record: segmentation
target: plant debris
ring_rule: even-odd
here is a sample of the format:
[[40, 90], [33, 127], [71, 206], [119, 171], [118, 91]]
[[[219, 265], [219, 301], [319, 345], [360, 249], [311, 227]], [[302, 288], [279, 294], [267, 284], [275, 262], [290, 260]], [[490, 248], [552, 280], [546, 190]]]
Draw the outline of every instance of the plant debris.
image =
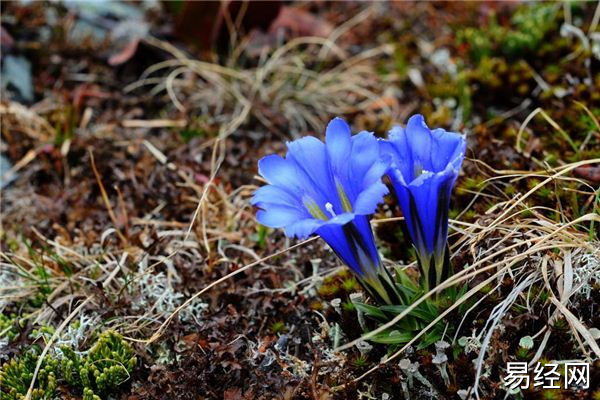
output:
[[[549, 3], [373, 2], [233, 2], [229, 5], [187, 2], [12, 2], [3, 2], [0, 42], [2, 48], [0, 290], [0, 399], [317, 399], [542, 398], [582, 399], [600, 397], [600, 316], [600, 108], [599, 5], [588, 2]], [[393, 333], [406, 310], [398, 310], [386, 327], [365, 312], [366, 294], [321, 240], [293, 241], [257, 223], [250, 199], [260, 185], [255, 164], [267, 153], [285, 154], [285, 142], [310, 133], [322, 140], [327, 120], [340, 115], [357, 131], [368, 130], [380, 137], [415, 113], [423, 114], [430, 125], [466, 134], [468, 151], [451, 202], [449, 243], [456, 274], [442, 283], [456, 291], [456, 299], [428, 322], [444, 337], [419, 346], [429, 327], [420, 326], [416, 340], [385, 345], [368, 339], [386, 329]], [[418, 276], [415, 251], [407, 246], [401, 210], [392, 201], [380, 206], [372, 222], [384, 265], [411, 278]], [[590, 386], [550, 389], [533, 385], [536, 367], [576, 360], [590, 364]], [[531, 385], [514, 391], [505, 385], [509, 362], [528, 362]], [[201, 24], [199, 15], [215, 24]]]

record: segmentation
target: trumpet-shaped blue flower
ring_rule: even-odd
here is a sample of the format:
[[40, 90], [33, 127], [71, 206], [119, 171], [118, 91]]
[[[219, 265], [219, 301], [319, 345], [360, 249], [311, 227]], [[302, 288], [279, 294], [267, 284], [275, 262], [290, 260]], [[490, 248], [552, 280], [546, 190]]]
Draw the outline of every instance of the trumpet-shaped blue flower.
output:
[[389, 166], [389, 157], [382, 157], [377, 139], [370, 132], [361, 132], [353, 136], [348, 125], [341, 118], [335, 118], [326, 126], [326, 143], [309, 136], [287, 143], [288, 151], [285, 158], [278, 155], [269, 155], [259, 160], [259, 174], [269, 183], [256, 191], [251, 202], [259, 208], [257, 219], [261, 224], [275, 228], [284, 228], [288, 237], [304, 238], [315, 233], [325, 240], [333, 250], [356, 275], [367, 291], [378, 301], [390, 304], [394, 302], [394, 287], [389, 276], [381, 264], [368, 218], [374, 212], [388, 190], [381, 179]]
[[428, 290], [439, 284], [449, 273], [449, 256], [447, 248], [448, 218], [451, 191], [459, 173], [466, 149], [466, 141], [463, 135], [441, 129], [429, 130], [422, 115], [414, 115], [409, 120], [406, 129], [396, 126], [390, 131], [388, 140], [380, 140], [381, 153], [390, 155], [392, 160], [388, 173], [405, 218], [409, 234], [416, 249], [425, 286]]

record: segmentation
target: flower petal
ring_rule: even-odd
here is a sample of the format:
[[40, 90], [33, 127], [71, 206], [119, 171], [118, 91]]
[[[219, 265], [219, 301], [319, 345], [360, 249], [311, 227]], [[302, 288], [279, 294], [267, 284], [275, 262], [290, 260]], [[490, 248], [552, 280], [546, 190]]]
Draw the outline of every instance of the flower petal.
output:
[[364, 273], [355, 256], [351, 245], [351, 241], [344, 232], [343, 226], [335, 224], [325, 224], [316, 231], [344, 263], [360, 277], [364, 274]]
[[463, 156], [466, 148], [466, 141], [464, 137], [458, 133], [445, 131], [444, 129], [436, 129], [432, 131], [433, 138], [432, 147], [432, 152], [435, 156], [432, 157], [433, 171], [438, 172], [443, 171], [449, 163], [457, 159], [462, 154]]
[[380, 140], [380, 150], [382, 154], [390, 155], [391, 159], [391, 163], [390, 168], [396, 168], [402, 175], [403, 179], [407, 182], [413, 181], [414, 171], [414, 165], [412, 151], [409, 143], [407, 139], [407, 135], [405, 130], [399, 126], [394, 126], [388, 135], [389, 140]]
[[326, 222], [327, 224], [340, 225], [344, 225], [351, 221], [355, 218], [355, 214], [353, 213], [343, 213], [339, 215], [338, 215], [331, 219]]
[[414, 242], [415, 236], [416, 238], [412, 220], [410, 216], [410, 193], [408, 189], [408, 185], [404, 181], [403, 177], [399, 170], [393, 169], [388, 171], [389, 175], [395, 194], [396, 198], [399, 203], [401, 209], [405, 219], [405, 220], [409, 233]]
[[[336, 118], [328, 124], [325, 144], [313, 137], [307, 137], [288, 143], [288, 151], [285, 158], [275, 155], [265, 157], [259, 161], [259, 173], [268, 181], [268, 185], [256, 191], [251, 202], [262, 210], [257, 211], [257, 221], [271, 227], [283, 227], [287, 236], [303, 238], [315, 233], [319, 234], [345, 263], [361, 277], [368, 274], [371, 283], [377, 280], [381, 264], [367, 215], [372, 213], [388, 191], [381, 179], [391, 162], [391, 156], [383, 153], [379, 143], [372, 133], [362, 132], [353, 137], [350, 128], [342, 119]], [[379, 289], [386, 289], [379, 283]]]
[[288, 160], [293, 160], [302, 171], [311, 179], [311, 183], [326, 193], [332, 189], [331, 175], [329, 173], [329, 169], [325, 144], [315, 137], [307, 136], [287, 143], [288, 151], [286, 158]]
[[[379, 160], [371, 165], [369, 169], [362, 175], [362, 187], [364, 188], [377, 183], [381, 182], [383, 176], [389, 168], [391, 161], [390, 157], [386, 154], [384, 154], [379, 156]], [[357, 176], [357, 180], [360, 182], [361, 176]]]
[[[434, 251], [436, 244], [437, 232], [441, 229], [447, 231], [448, 220], [440, 221], [439, 217], [440, 213], [447, 213], [449, 206], [450, 194], [456, 175], [451, 167], [442, 172], [435, 174], [431, 173], [423, 174], [409, 185], [409, 190], [415, 201], [419, 219], [423, 228], [427, 250], [430, 254]], [[447, 225], [445, 227], [439, 224]]]
[[378, 204], [379, 204], [383, 201], [383, 197], [389, 192], [387, 186], [380, 181], [371, 185], [360, 193], [357, 198], [354, 205], [354, 213], [358, 215], [366, 215], [373, 214], [377, 208]]
[[298, 182], [298, 174], [295, 165], [290, 161], [285, 159], [278, 155], [273, 154], [264, 157], [259, 161], [258, 166], [259, 174], [271, 184], [287, 188], [293, 188], [297, 186]]
[[328, 125], [326, 129], [326, 147], [328, 156], [330, 160], [330, 164], [334, 172], [344, 171], [347, 167], [351, 149], [351, 130], [347, 123], [342, 118], [334, 118]]
[[303, 219], [293, 223], [285, 227], [285, 233], [287, 237], [295, 237], [300, 239], [304, 239], [312, 234], [320, 227], [326, 222], [312, 218], [308, 219]]
[[[369, 263], [371, 267], [371, 272], [374, 268], [373, 267], [378, 267], [379, 258], [379, 254], [376, 246], [372, 229], [369, 220], [367, 216], [358, 216], [354, 219], [353, 223], [357, 230], [362, 241], [362, 247], [364, 247], [366, 252], [368, 253], [371, 260], [377, 260], [377, 264], [372, 261]], [[367, 266], [363, 266], [362, 269], [367, 271], [368, 267]]]
[[257, 221], [266, 226], [274, 228], [280, 228], [292, 223], [304, 217], [303, 213], [299, 209], [273, 204], [266, 204], [264, 210], [259, 210], [256, 215]]
[[351, 162], [350, 165], [351, 179], [359, 178], [359, 183], [364, 176], [373, 164], [378, 161], [380, 153], [378, 142], [372, 133], [363, 131], [352, 137], [352, 145], [350, 158]]
[[432, 136], [430, 131], [426, 124], [423, 115], [418, 114], [411, 117], [408, 122], [406, 130], [408, 144], [409, 144], [412, 154], [414, 163], [420, 162], [422, 169], [430, 171], [433, 170], [432, 165]]
[[270, 203], [282, 205], [290, 207], [302, 207], [301, 200], [297, 196], [290, 193], [286, 190], [280, 187], [272, 185], [265, 185], [256, 190], [251, 200], [251, 204], [263, 208], [259, 205], [262, 203]]

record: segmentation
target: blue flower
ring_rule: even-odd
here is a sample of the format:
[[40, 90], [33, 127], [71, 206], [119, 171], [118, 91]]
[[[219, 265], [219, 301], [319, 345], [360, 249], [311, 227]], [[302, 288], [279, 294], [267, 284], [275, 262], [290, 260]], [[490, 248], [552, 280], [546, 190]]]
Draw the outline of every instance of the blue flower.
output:
[[463, 135], [441, 129], [429, 130], [422, 115], [414, 115], [409, 119], [406, 129], [396, 126], [389, 132], [389, 139], [380, 141], [381, 152], [391, 156], [392, 161], [388, 173], [405, 218], [409, 234], [416, 249], [426, 290], [439, 284], [449, 273], [449, 256], [447, 248], [448, 218], [451, 191], [459, 173], [466, 149], [466, 141]]
[[370, 132], [361, 132], [353, 136], [346, 122], [336, 117], [327, 126], [325, 143], [314, 137], [309, 136], [287, 143], [288, 151], [285, 158], [278, 155], [269, 155], [259, 160], [259, 174], [269, 183], [256, 191], [251, 202], [259, 208], [257, 219], [261, 224], [274, 228], [284, 228], [288, 237], [304, 238], [315, 233], [325, 240], [333, 250], [357, 276], [363, 285], [375, 299], [389, 304], [396, 300], [390, 296], [390, 278], [381, 264], [368, 218], [389, 191], [381, 179], [389, 166], [388, 157], [382, 157], [377, 139]]

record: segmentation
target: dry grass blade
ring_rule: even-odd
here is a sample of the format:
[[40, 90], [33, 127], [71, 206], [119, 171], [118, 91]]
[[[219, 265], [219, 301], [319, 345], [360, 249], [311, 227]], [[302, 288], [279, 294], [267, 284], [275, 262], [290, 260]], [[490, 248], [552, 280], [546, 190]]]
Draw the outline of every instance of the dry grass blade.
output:
[[476, 372], [474, 388], [474, 392], [477, 399], [479, 399], [479, 381], [482, 374], [482, 370], [484, 366], [484, 358], [487, 352], [494, 331], [507, 311], [514, 303], [524, 290], [530, 287], [535, 282], [540, 279], [538, 271], [530, 274], [511, 291], [493, 310], [482, 332], [488, 331], [487, 332], [479, 350], [479, 355], [476, 364]]
[[115, 215], [111, 204], [103, 184], [99, 173], [96, 167], [92, 150], [89, 149], [90, 160], [93, 172], [95, 176], [98, 185], [101, 192], [102, 198], [104, 202], [107, 209], [108, 214], [112, 221], [116, 232], [124, 246], [127, 246], [128, 242], [124, 235], [122, 233], [119, 227], [118, 221]]
[[515, 148], [518, 152], [523, 152], [521, 147], [522, 137], [523, 133], [527, 126], [530, 121], [538, 114], [542, 115], [547, 122], [560, 134], [571, 147], [576, 154], [579, 150], [568, 133], [563, 130], [543, 109], [538, 107], [527, 116], [520, 128], [517, 135], [516, 141]]
[[187, 125], [187, 121], [182, 119], [177, 120], [159, 119], [155, 119], [153, 120], [125, 120], [121, 122], [122, 126], [126, 128], [164, 128], [177, 127], [182, 128]]
[[538, 184], [522, 196], [497, 217], [495, 221], [490, 224], [489, 229], [491, 229], [499, 223], [509, 212], [520, 204], [538, 190], [550, 182], [563, 175], [581, 166], [591, 164], [599, 163], [600, 159], [593, 159], [591, 160], [586, 160], [575, 163], [570, 164], [562, 168], [557, 172]]
[[600, 348], [595, 340], [589, 331], [573, 313], [569, 310], [560, 301], [556, 299], [553, 295], [550, 299], [557, 307], [560, 311], [567, 319], [569, 323], [573, 325], [578, 332], [582, 335], [590, 347], [596, 354], [597, 357], [600, 357]]
[[[201, 107], [205, 115], [216, 115], [208, 123], [219, 124], [219, 137], [224, 138], [239, 128], [253, 116], [270, 130], [278, 130], [273, 124], [271, 116], [264, 113], [266, 103], [271, 113], [275, 112], [288, 120], [287, 130], [294, 134], [311, 130], [322, 130], [329, 115], [344, 115], [358, 111], [377, 101], [381, 96], [377, 94], [381, 83], [375, 77], [375, 61], [378, 57], [393, 53], [393, 46], [385, 45], [369, 49], [350, 58], [334, 44], [339, 36], [352, 26], [361, 22], [371, 14], [369, 7], [353, 17], [333, 32], [329, 38], [303, 37], [293, 39], [278, 48], [256, 67], [249, 69], [236, 69], [220, 65], [191, 59], [168, 43], [152, 38], [146, 39], [149, 43], [171, 53], [176, 59], [159, 63], [147, 69], [139, 81], [128, 86], [125, 90], [133, 90], [148, 84], [155, 85], [155, 92], [166, 91], [176, 109], [189, 111], [190, 107]], [[332, 56], [340, 60], [332, 69], [321, 70], [321, 63], [309, 68], [314, 58], [320, 59]], [[189, 81], [178, 78], [183, 71], [197, 75], [199, 79], [191, 86]], [[401, 111], [382, 105], [391, 114], [391, 118], [398, 118]], [[164, 70], [169, 70], [164, 78], [148, 77]], [[234, 59], [240, 51], [236, 50], [232, 52]], [[185, 97], [186, 105], [181, 102]], [[231, 61], [224, 65], [233, 65]]]

